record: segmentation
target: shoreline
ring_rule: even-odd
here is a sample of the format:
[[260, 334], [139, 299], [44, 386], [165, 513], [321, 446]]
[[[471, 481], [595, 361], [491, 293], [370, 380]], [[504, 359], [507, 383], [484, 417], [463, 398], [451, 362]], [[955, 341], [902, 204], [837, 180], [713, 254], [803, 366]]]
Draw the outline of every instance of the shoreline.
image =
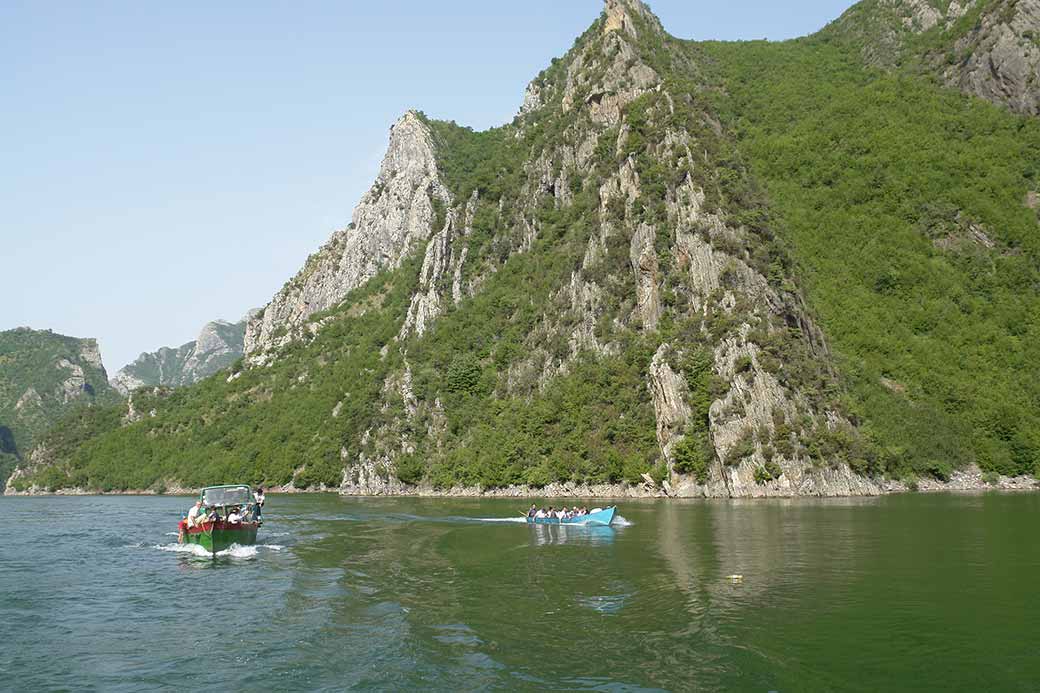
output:
[[[1030, 476], [999, 477], [995, 483], [983, 482], [981, 471], [975, 468], [956, 471], [947, 482], [934, 479], [919, 479], [914, 490], [906, 482], [893, 480], [877, 480], [872, 484], [853, 489], [844, 487], [845, 493], [817, 489], [800, 493], [776, 484], [764, 484], [739, 494], [720, 492], [720, 489], [688, 483], [655, 485], [643, 484], [594, 484], [555, 483], [539, 488], [517, 486], [489, 489], [478, 487], [458, 487], [447, 489], [389, 483], [299, 489], [291, 485], [264, 487], [268, 495], [331, 494], [359, 498], [484, 498], [541, 499], [556, 498], [618, 500], [633, 499], [736, 499], [745, 500], [772, 499], [881, 497], [890, 495], [920, 493], [950, 493], [967, 494], [991, 492], [1040, 492], [1040, 480]], [[199, 490], [171, 484], [162, 492], [150, 489], [143, 490], [103, 491], [80, 489], [59, 489], [55, 491], [36, 489], [16, 491], [9, 486], [2, 495], [8, 497], [79, 496], [154, 496], [189, 497], [197, 494]]]

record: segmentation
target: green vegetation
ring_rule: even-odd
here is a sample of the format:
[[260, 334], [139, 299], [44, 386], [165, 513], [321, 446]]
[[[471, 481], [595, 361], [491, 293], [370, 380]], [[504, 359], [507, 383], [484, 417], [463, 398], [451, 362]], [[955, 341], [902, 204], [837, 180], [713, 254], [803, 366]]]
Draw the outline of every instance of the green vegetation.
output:
[[756, 468], [754, 472], [754, 478], [757, 484], [764, 484], [779, 478], [783, 473], [779, 464], [774, 461], [770, 460], [763, 465]]
[[[240, 375], [230, 382], [219, 376], [161, 395], [162, 401], [150, 402], [135, 393], [135, 408], [143, 413], [155, 408], [158, 415], [122, 427], [117, 424], [124, 412], [105, 410], [86, 412], [80, 424], [58, 426], [43, 443], [49, 447], [69, 445], [70, 453], [55, 455], [61, 461], [33, 479], [47, 488], [68, 486], [110, 491], [153, 488], [169, 479], [194, 487], [230, 480], [251, 483], [286, 484], [293, 480], [297, 486], [338, 485], [342, 476], [341, 447], [355, 445], [365, 430], [375, 424], [380, 412], [373, 407], [387, 371], [401, 359], [393, 349], [382, 359], [379, 351], [397, 333], [418, 269], [414, 260], [392, 275], [383, 273], [349, 296], [333, 314], [341, 316], [326, 327], [310, 345], [295, 344], [282, 351], [271, 366], [258, 368], [232, 367]], [[339, 416], [330, 415], [339, 402]], [[350, 310], [363, 304], [369, 310]]]
[[1036, 213], [1023, 204], [1027, 191], [1036, 189], [1040, 163], [1040, 122], [1017, 117], [1000, 108], [935, 87], [924, 79], [877, 72], [864, 67], [858, 57], [823, 41], [801, 40], [783, 43], [705, 44], [699, 48], [716, 63], [725, 93], [720, 91], [717, 105], [726, 125], [738, 135], [742, 152], [767, 189], [780, 232], [788, 239], [811, 303], [852, 385], [850, 407], [882, 448], [882, 466], [890, 474], [948, 475], [948, 468], [976, 461], [983, 469], [1008, 474], [1034, 473], [1040, 460], [1040, 237]]

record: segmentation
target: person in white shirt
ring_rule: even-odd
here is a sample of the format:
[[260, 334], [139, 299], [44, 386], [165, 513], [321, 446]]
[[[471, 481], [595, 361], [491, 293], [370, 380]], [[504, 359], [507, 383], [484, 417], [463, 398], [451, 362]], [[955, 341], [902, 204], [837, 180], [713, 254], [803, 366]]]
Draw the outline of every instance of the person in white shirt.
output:
[[227, 518], [228, 523], [233, 524], [240, 524], [242, 520], [242, 517], [240, 513], [240, 509], [238, 507], [234, 507], [228, 515]]
[[[202, 502], [200, 498], [189, 511], [187, 519], [187, 526], [190, 528], [195, 527], [198, 522], [199, 516], [202, 506]], [[203, 517], [205, 516], [203, 512]]]
[[254, 511], [254, 520], [258, 522], [261, 521], [262, 509], [265, 499], [264, 491], [262, 487], [258, 487], [254, 493], [255, 502]]

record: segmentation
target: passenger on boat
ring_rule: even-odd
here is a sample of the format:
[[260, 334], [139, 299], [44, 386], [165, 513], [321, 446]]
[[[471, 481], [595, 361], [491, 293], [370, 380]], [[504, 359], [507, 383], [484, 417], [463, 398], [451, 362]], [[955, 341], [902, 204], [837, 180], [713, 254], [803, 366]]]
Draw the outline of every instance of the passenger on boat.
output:
[[227, 517], [227, 522], [231, 524], [240, 524], [242, 521], [242, 517], [241, 513], [240, 508], [236, 506], [237, 507], [232, 508], [230, 512]]
[[262, 487], [257, 487], [254, 494], [256, 502], [255, 505], [255, 519], [257, 522], [261, 521], [261, 514], [265, 499], [264, 491]]
[[535, 517], [538, 510], [537, 506], [533, 503], [527, 513], [527, 517], [529, 518], [533, 518]]
[[547, 516], [546, 512], [544, 508], [539, 508], [536, 512], [534, 516], [535, 519], [543, 519], [547, 517]]
[[193, 528], [197, 523], [201, 511], [204, 517], [204, 512], [202, 509], [202, 502], [200, 498], [189, 511], [188, 514], [186, 523], [188, 528]]

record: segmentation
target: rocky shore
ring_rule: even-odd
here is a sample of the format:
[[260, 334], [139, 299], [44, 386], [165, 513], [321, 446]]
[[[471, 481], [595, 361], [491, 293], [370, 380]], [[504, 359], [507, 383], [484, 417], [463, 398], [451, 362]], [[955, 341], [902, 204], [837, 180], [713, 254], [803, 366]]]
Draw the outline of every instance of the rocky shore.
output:
[[[901, 493], [974, 493], [992, 491], [1018, 492], [1040, 490], [1040, 480], [1030, 476], [1007, 477], [1001, 476], [988, 480], [980, 469], [974, 466], [953, 472], [949, 481], [927, 478], [911, 482], [887, 479], [875, 479], [843, 474], [841, 468], [821, 470], [800, 480], [779, 479], [762, 484], [746, 484], [742, 482], [740, 468], [733, 469], [726, 484], [714, 483], [700, 485], [683, 476], [678, 482], [658, 484], [648, 477], [642, 483], [593, 484], [553, 483], [544, 487], [514, 486], [500, 488], [462, 487], [439, 489], [429, 485], [409, 485], [392, 478], [385, 479], [375, 475], [349, 480], [339, 487], [322, 486], [304, 489], [289, 485], [264, 487], [269, 494], [335, 493], [356, 497], [418, 497], [429, 498], [476, 497], [499, 498], [581, 498], [612, 499], [635, 498], [741, 498], [745, 499], [776, 498], [870, 497]], [[71, 496], [104, 495], [153, 496], [161, 495], [192, 496], [199, 490], [168, 482], [161, 490], [147, 489], [102, 492], [77, 488], [48, 491], [35, 487], [20, 491], [14, 487], [11, 477], [3, 496]]]

